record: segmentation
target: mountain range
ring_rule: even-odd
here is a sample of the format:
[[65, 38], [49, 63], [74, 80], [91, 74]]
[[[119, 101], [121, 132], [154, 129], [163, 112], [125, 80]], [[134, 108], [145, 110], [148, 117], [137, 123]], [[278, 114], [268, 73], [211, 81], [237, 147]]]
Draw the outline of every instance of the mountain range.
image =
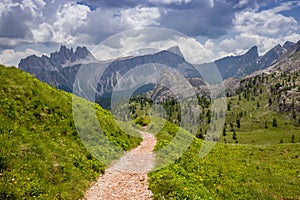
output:
[[[188, 63], [183, 56], [179, 47], [173, 47], [167, 50], [160, 51], [156, 53], [133, 57], [120, 58], [113, 61], [102, 62], [98, 61], [86, 47], [77, 47], [75, 51], [71, 48], [70, 50], [65, 46], [61, 46], [58, 52], [51, 53], [49, 57], [44, 55], [40, 57], [33, 55], [21, 60], [19, 64], [19, 68], [34, 75], [40, 80], [65, 91], [69, 92], [73, 92], [73, 85], [80, 67], [84, 67], [92, 77], [87, 76], [84, 78], [89, 79], [84, 81], [94, 83], [93, 87], [96, 88], [96, 98], [102, 106], [106, 107], [103, 103], [102, 97], [109, 96], [118, 82], [124, 74], [138, 66], [148, 65], [154, 69], [157, 65], [164, 65], [176, 70], [188, 80], [196, 88], [201, 88], [205, 83], [202, 77], [192, 64]], [[265, 71], [272, 65], [274, 69], [286, 62], [286, 56], [290, 57], [299, 51], [299, 43], [286, 42], [284, 45], [277, 45], [262, 56], [259, 56], [257, 46], [251, 48], [244, 54], [236, 56], [230, 56], [219, 59], [213, 62], [200, 64], [198, 67], [205, 69], [209, 69], [213, 66], [217, 67], [223, 79], [231, 80], [233, 78], [239, 79], [248, 75]], [[93, 72], [104, 70], [101, 77], [97, 77], [93, 76]], [[155, 86], [152, 85], [144, 90], [153, 90]], [[137, 81], [135, 77], [130, 77], [132, 82]], [[156, 66], [150, 65], [154, 63]], [[80, 96], [86, 96], [84, 94]], [[158, 96], [156, 93], [154, 96]]]

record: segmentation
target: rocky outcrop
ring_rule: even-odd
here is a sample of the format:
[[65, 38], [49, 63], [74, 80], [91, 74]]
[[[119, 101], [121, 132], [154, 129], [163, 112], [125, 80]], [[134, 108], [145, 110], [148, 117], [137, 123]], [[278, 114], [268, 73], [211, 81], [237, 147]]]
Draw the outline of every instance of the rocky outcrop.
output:
[[72, 91], [73, 83], [75, 79], [77, 71], [79, 67], [78, 65], [83, 64], [81, 63], [95, 62], [96, 60], [88, 50], [86, 47], [77, 47], [74, 52], [73, 48], [69, 49], [65, 46], [61, 46], [59, 51], [50, 54], [50, 57], [44, 55], [40, 57], [33, 55], [23, 59], [22, 58], [19, 64], [19, 68], [36, 76], [40, 80], [58, 88], [70, 92]]
[[288, 48], [290, 49], [288, 51], [278, 59], [278, 61], [271, 66], [267, 68], [264, 72], [286, 71], [296, 71], [300, 70], [300, 41], [299, 41], [292, 46]]
[[295, 45], [295, 43], [289, 41], [285, 42], [285, 44], [283, 46], [285, 49], [290, 50], [291, 47]]
[[286, 42], [285, 47], [278, 45], [273, 48], [269, 51], [263, 56], [260, 59], [258, 63], [260, 71], [261, 70], [265, 69], [275, 63], [283, 54], [287, 52], [287, 48], [291, 48], [289, 46]]
[[258, 70], [258, 66], [257, 63], [259, 58], [256, 45], [254, 46], [244, 54], [243, 55], [235, 56], [230, 56], [217, 60], [212, 63], [206, 63], [199, 66], [205, 68], [210, 68], [214, 66], [216, 66], [220, 72], [221, 75], [223, 79], [226, 79], [232, 77], [242, 77], [248, 74], [257, 70]]
[[257, 50], [256, 46], [253, 47], [244, 54], [239, 56], [231, 56], [227, 57], [217, 60], [212, 63], [203, 64], [202, 67], [211, 67], [212, 65], [216, 65], [222, 75], [223, 79], [234, 78], [240, 78], [261, 70], [263, 70], [269, 67], [274, 64], [282, 58], [286, 53], [294, 48], [296, 44], [288, 41], [282, 46], [278, 44], [274, 47], [263, 55], [264, 56], [259, 56]]

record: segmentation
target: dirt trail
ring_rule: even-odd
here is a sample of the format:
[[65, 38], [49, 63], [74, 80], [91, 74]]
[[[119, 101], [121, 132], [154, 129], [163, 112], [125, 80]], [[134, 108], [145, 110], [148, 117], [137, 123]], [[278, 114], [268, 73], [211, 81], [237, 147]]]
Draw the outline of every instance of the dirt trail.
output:
[[154, 167], [154, 163], [155, 157], [152, 151], [156, 143], [156, 140], [152, 133], [141, 131], [140, 130], [143, 140], [140, 145], [136, 148], [127, 153], [120, 159], [114, 164], [106, 170], [105, 174], [99, 177], [96, 183], [87, 191], [85, 195], [84, 200], [97, 200], [95, 199], [112, 200], [119, 199], [126, 200], [130, 200], [134, 199], [143, 200], [152, 199], [152, 194], [148, 187], [148, 180], [147, 173]]

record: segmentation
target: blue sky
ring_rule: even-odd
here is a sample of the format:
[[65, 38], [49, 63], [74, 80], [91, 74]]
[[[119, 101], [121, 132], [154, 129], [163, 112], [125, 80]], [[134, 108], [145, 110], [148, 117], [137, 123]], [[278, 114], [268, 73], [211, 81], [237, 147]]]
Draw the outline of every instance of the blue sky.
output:
[[0, 7], [0, 63], [10, 65], [17, 65], [20, 59], [32, 54], [40, 55], [44, 53], [48, 54], [52, 51], [56, 51], [61, 44], [74, 47], [79, 45], [86, 46], [90, 49], [112, 35], [127, 30], [146, 27], [161, 27], [175, 30], [194, 38], [203, 45], [214, 59], [229, 55], [237, 55], [243, 53], [253, 46], [257, 46], [261, 55], [277, 44], [282, 44], [288, 40], [294, 42], [300, 40], [300, 29], [299, 25], [300, 15], [300, 1], [260, 0], [135, 0], [82, 0], [78, 1], [66, 0], [2, 0]]

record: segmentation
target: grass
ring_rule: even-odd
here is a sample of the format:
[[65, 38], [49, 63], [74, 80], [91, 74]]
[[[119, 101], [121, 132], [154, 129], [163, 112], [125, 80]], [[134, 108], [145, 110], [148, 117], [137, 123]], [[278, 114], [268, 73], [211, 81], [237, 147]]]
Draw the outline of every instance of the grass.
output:
[[[288, 130], [268, 129], [257, 129], [259, 130], [255, 130], [247, 132], [236, 132], [237, 138], [237, 140], [239, 144], [253, 144], [258, 145], [269, 144], [290, 143], [292, 142], [292, 136], [293, 134], [296, 138], [294, 142], [296, 143], [300, 143], [299, 130], [297, 129]], [[221, 134], [219, 141], [223, 142], [226, 141], [226, 143], [237, 143], [235, 142], [237, 141], [232, 139], [233, 132], [227, 132], [225, 137]]]
[[[269, 83], [257, 81], [264, 78], [257, 77], [243, 81], [241, 88], [242, 92], [238, 95], [227, 98], [227, 102], [231, 105], [229, 111], [227, 111], [226, 120], [226, 129], [228, 133], [226, 137], [221, 137], [219, 142], [234, 143], [237, 141], [231, 139], [233, 130], [236, 131], [238, 143], [247, 144], [277, 144], [281, 142], [290, 144], [292, 135], [295, 135], [295, 142], [300, 142], [300, 122], [299, 113], [294, 116], [292, 110], [285, 112], [279, 112], [281, 102], [277, 99], [287, 98], [286, 95], [287, 91], [297, 88], [299, 83], [299, 77], [298, 72], [294, 73], [290, 73], [265, 76], [264, 80], [268, 79]], [[281, 88], [272, 93], [270, 88], [274, 89], [277, 84], [282, 84]], [[294, 99], [295, 103], [294, 109], [300, 106], [296, 96]], [[241, 126], [237, 128], [237, 119], [239, 119]], [[277, 126], [273, 126], [273, 120], [276, 118]], [[257, 83], [249, 87], [249, 85], [253, 81]], [[232, 124], [233, 128], [229, 126]]]
[[[204, 159], [198, 156], [203, 143], [201, 139], [195, 138], [187, 150], [181, 156], [173, 157], [173, 162], [160, 168], [155, 168], [149, 175], [149, 186], [154, 195], [154, 199], [232, 199], [264, 199], [269, 200], [300, 199], [300, 132], [299, 115], [293, 116], [292, 111], [286, 112], [279, 112], [280, 104], [277, 100], [286, 94], [286, 87], [294, 88], [298, 85], [292, 86], [287, 80], [288, 75], [268, 76], [270, 84], [256, 84], [256, 86], [241, 86], [247, 92], [230, 97], [226, 100], [230, 105], [226, 115], [225, 126], [226, 134], [220, 133], [221, 137], [212, 150]], [[181, 148], [180, 145], [169, 148], [165, 148], [179, 132], [180, 128], [173, 124], [167, 122], [162, 129], [158, 129], [153, 123], [151, 130], [155, 133], [158, 141], [155, 149], [158, 163], [163, 158], [173, 154], [174, 149]], [[282, 81], [286, 82], [281, 92], [276, 90], [276, 94], [271, 94], [270, 88]], [[296, 81], [300, 76], [292, 74]], [[295, 101], [295, 109], [300, 105]], [[235, 132], [236, 139], [232, 139]], [[194, 137], [190, 134], [185, 132], [190, 137]], [[247, 82], [253, 82], [252, 78]], [[271, 97], [272, 104], [269, 103]], [[294, 135], [294, 141], [291, 140]], [[206, 128], [204, 123], [203, 128]], [[164, 155], [159, 152], [164, 152]]]
[[[77, 199], [82, 198], [85, 191], [89, 186], [99, 175], [105, 171], [105, 165], [95, 158], [86, 148], [79, 137], [73, 120], [72, 109], [72, 95], [58, 90], [40, 82], [32, 76], [15, 68], [7, 68], [0, 65], [0, 184], [0, 199]], [[131, 129], [123, 131], [119, 127], [111, 114], [100, 107], [81, 98], [77, 98], [80, 102], [79, 106], [83, 108], [88, 105], [93, 105], [96, 111], [96, 115], [103, 132], [112, 143], [120, 149], [127, 150], [134, 148], [142, 141], [139, 135]], [[97, 127], [90, 127], [92, 131], [91, 136], [96, 137], [99, 133]], [[99, 144], [93, 147], [98, 152], [108, 152]], [[114, 159], [122, 155], [114, 154]], [[127, 131], [133, 132], [130, 135], [126, 134]]]
[[[253, 145], [227, 144], [217, 143], [214, 149], [204, 158], [199, 158], [199, 151], [202, 144], [201, 140], [194, 138], [193, 142], [185, 153], [172, 164], [149, 173], [149, 185], [154, 195], [154, 199], [300, 199], [300, 181], [297, 177], [300, 173], [300, 144], [287, 144]], [[156, 136], [158, 140], [156, 151], [163, 147], [162, 143], [167, 144], [167, 141], [174, 137], [174, 131], [179, 128], [170, 124], [162, 129]]]

